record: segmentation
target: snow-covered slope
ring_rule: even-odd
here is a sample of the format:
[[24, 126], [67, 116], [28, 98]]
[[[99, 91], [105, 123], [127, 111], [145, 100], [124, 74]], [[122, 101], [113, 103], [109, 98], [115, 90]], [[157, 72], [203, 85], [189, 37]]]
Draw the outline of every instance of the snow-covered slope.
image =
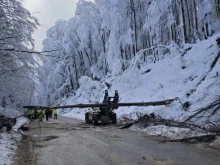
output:
[[[82, 77], [80, 81], [80, 87], [75, 94], [68, 98], [61, 101], [61, 104], [66, 105], [80, 103], [90, 103], [101, 102], [104, 95], [104, 91], [108, 87], [103, 83], [107, 82], [111, 84], [109, 91], [109, 95], [114, 95], [114, 90], [118, 90], [120, 98], [119, 102], [125, 102], [156, 101], [178, 97], [179, 99], [169, 106], [129, 107], [120, 107], [116, 110], [118, 117], [125, 116], [136, 119], [140, 113], [144, 114], [153, 112], [158, 115], [164, 118], [172, 118], [179, 121], [182, 121], [189, 115], [200, 108], [204, 107], [211, 103], [220, 96], [220, 59], [214, 64], [215, 59], [219, 56], [220, 49], [215, 40], [220, 37], [220, 33], [206, 40], [199, 42], [196, 44], [190, 45], [186, 45], [183, 50], [179, 50], [174, 47], [170, 47], [170, 53], [166, 55], [160, 60], [154, 63], [149, 61], [140, 63], [138, 68], [137, 63], [139, 57], [133, 60], [129, 68], [120, 75], [114, 76], [109, 75], [104, 81], [93, 81], [88, 77]], [[70, 109], [66, 110], [59, 110], [64, 116], [75, 117], [83, 119], [86, 110], [78, 109]], [[186, 110], [184, 110], [181, 103], [185, 102], [190, 102], [190, 107]], [[211, 120], [219, 121], [218, 114]]]

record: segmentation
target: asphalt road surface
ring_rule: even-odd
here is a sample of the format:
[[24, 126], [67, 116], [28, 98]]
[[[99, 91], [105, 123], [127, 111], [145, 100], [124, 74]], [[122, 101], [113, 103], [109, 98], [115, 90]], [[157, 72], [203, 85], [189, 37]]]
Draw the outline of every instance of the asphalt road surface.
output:
[[16, 154], [15, 165], [220, 165], [220, 150], [213, 149], [204, 144], [193, 144], [173, 142], [162, 142], [163, 138], [161, 137], [157, 137], [149, 136], [142, 132], [138, 132], [125, 129], [120, 129], [115, 125], [103, 125], [95, 126], [86, 124], [81, 120], [66, 118], [58, 116], [58, 120], [50, 119], [48, 122], [44, 121], [41, 123], [35, 121], [30, 124], [30, 129], [27, 133], [29, 135], [20, 142]]

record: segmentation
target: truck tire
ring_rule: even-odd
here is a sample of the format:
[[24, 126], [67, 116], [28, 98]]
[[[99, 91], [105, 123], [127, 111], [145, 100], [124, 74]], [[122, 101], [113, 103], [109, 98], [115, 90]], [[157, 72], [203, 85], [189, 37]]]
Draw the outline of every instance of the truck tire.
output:
[[87, 112], [85, 115], [85, 120], [86, 124], [91, 124], [91, 121], [89, 119], [89, 114]]
[[117, 124], [117, 117], [118, 116], [114, 115], [112, 117], [112, 124]]
[[98, 117], [94, 115], [93, 118], [93, 123], [96, 127], [98, 124]]

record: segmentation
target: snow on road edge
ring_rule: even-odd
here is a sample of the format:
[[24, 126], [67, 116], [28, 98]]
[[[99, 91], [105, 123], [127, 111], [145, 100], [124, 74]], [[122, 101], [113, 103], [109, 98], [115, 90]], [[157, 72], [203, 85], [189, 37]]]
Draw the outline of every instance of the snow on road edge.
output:
[[13, 127], [11, 132], [0, 132], [0, 165], [9, 165], [13, 164], [13, 160], [15, 153], [15, 152], [17, 148], [17, 143], [21, 140], [21, 136], [22, 135], [18, 134], [18, 129], [24, 124], [28, 121], [27, 118], [23, 117], [18, 117], [16, 123]]

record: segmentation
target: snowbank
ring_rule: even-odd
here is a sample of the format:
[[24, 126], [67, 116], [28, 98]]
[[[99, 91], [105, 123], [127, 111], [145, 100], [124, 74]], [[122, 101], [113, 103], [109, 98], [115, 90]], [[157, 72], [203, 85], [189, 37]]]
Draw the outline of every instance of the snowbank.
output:
[[5, 117], [13, 118], [21, 115], [21, 111], [20, 113], [18, 110], [11, 108], [4, 108], [0, 107], [0, 115], [7, 116]]
[[17, 132], [18, 132], [18, 129], [23, 125], [28, 122], [28, 119], [25, 117], [22, 116], [18, 118], [17, 117], [16, 124], [12, 127], [12, 131]]
[[16, 145], [16, 141], [13, 136], [12, 134], [6, 133], [1, 133], [0, 136], [0, 164], [3, 165], [8, 165], [12, 164], [13, 161], [12, 160], [14, 153], [17, 147]]
[[180, 139], [189, 137], [198, 136], [206, 135], [206, 133], [196, 132], [198, 131], [192, 131], [191, 129], [187, 128], [170, 127], [162, 125], [157, 125], [159, 126], [151, 126], [146, 128], [142, 128], [134, 126], [131, 127], [131, 130], [140, 131], [146, 132], [148, 135], [153, 135], [166, 137], [170, 139]]
[[18, 119], [17, 117], [17, 121], [16, 123], [13, 127], [11, 132], [0, 132], [0, 165], [11, 165], [13, 163], [13, 159], [15, 152], [15, 151], [17, 148], [17, 142], [21, 139], [21, 135], [19, 134], [18, 133], [18, 128], [20, 128], [26, 121], [27, 123], [27, 119], [23, 117], [19, 117]]
[[210, 144], [211, 147], [215, 148], [220, 149], [220, 136], [218, 137], [211, 143]]

